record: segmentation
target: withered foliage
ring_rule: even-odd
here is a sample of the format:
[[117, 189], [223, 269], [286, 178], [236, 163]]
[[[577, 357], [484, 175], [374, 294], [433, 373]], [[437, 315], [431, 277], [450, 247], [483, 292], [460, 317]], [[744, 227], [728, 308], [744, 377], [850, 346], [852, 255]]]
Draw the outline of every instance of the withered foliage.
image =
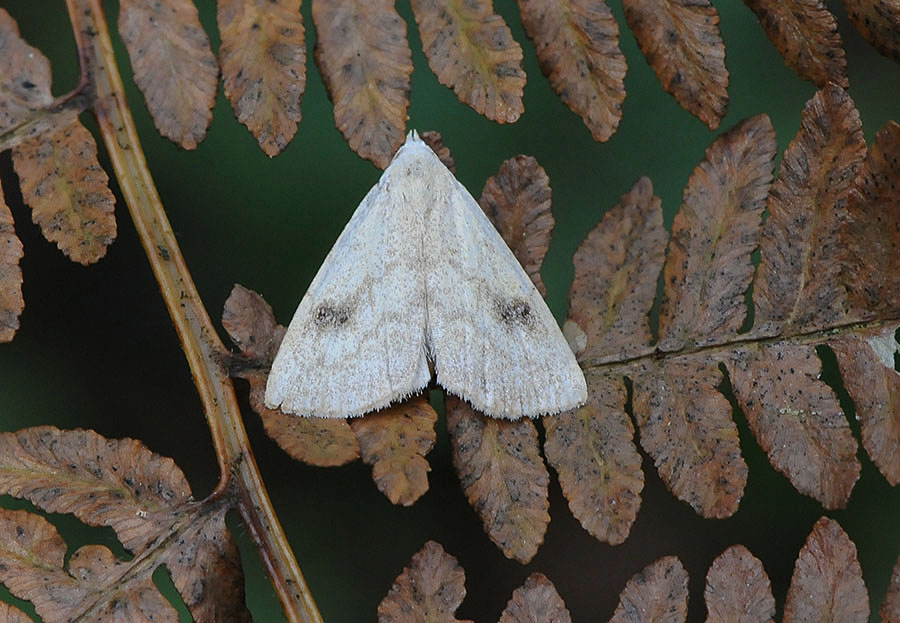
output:
[[585, 377], [591, 390], [587, 404], [580, 408], [542, 419], [546, 434], [544, 450], [548, 462], [557, 472], [560, 485], [572, 513], [586, 530], [597, 539], [614, 545], [623, 543], [627, 538], [640, 506], [644, 480], [640, 456], [633, 441], [634, 429], [630, 418], [625, 410], [626, 392], [624, 385], [615, 378], [588, 371]]
[[802, 78], [823, 88], [830, 81], [846, 89], [849, 85], [845, 54], [837, 26], [837, 21], [822, 0], [744, 0], [746, 5], [753, 10], [768, 36], [790, 67]]
[[704, 596], [707, 612], [706, 623], [772, 623], [775, 615], [775, 601], [772, 594], [771, 583], [760, 561], [745, 546], [737, 545], [728, 548], [712, 562], [707, 574]]
[[526, 580], [523, 586], [515, 590], [511, 598], [499, 619], [499, 623], [571, 623], [572, 619], [561, 597], [552, 583], [542, 573], [533, 573]]
[[[827, 508], [844, 507], [860, 472], [855, 440], [834, 392], [819, 378], [822, 366], [815, 347], [833, 342], [848, 388], [865, 385], [853, 394], [863, 421], [869, 412], [867, 449], [889, 479], [893, 428], [891, 389], [895, 381], [893, 323], [875, 335], [852, 325], [862, 314], [848, 312], [848, 287], [857, 299], [885, 301], [864, 317], [892, 317], [896, 310], [890, 301], [894, 278], [862, 280], [858, 261], [890, 264], [897, 204], [891, 190], [897, 179], [892, 167], [892, 124], [880, 134], [865, 167], [858, 115], [849, 96], [835, 85], [817, 93], [804, 110], [801, 130], [786, 151], [779, 177], [769, 193], [774, 146], [773, 130], [765, 116], [745, 121], [718, 139], [689, 181], [681, 210], [676, 216], [665, 267], [658, 350], [672, 354], [653, 359], [649, 341], [642, 352], [638, 344], [617, 358], [613, 349], [597, 349], [599, 326], [629, 328], [631, 334], [646, 335], [643, 316], [611, 312], [609, 273], [576, 267], [568, 332], [585, 367], [620, 371], [633, 380], [633, 414], [641, 429], [641, 440], [671, 490], [705, 516], [728, 516], [736, 510], [746, 476], [729, 405], [719, 393], [722, 365], [727, 369], [736, 398], [759, 444], [798, 490], [819, 500]], [[752, 273], [750, 255], [759, 240], [761, 259], [754, 288], [755, 324], [748, 334], [738, 333], [745, 317], [744, 295]], [[761, 226], [762, 201], [768, 193], [769, 219]], [[857, 247], [840, 243], [854, 233]], [[876, 388], [882, 393], [869, 399], [863, 394]], [[859, 201], [852, 218], [847, 205]], [[844, 275], [858, 276], [855, 287]], [[623, 345], [606, 336], [610, 347]], [[869, 228], [879, 234], [864, 240]], [[614, 257], [628, 256], [616, 248]]]
[[492, 176], [485, 185], [479, 202], [486, 215], [494, 224], [541, 294], [546, 295], [546, 289], [539, 273], [550, 242], [552, 230], [555, 223], [551, 210], [551, 191], [547, 174], [533, 157], [520, 155], [505, 161], [496, 175]]
[[0, 8], [0, 94], [0, 130], [7, 130], [24, 122], [34, 111], [48, 106], [52, 100], [50, 91], [51, 79], [51, 70], [49, 61], [40, 51], [26, 43], [19, 35], [18, 25], [5, 9]]
[[[863, 623], [868, 620], [869, 602], [854, 544], [836, 521], [822, 516], [817, 522], [797, 557], [784, 611], [783, 623]], [[414, 557], [378, 607], [379, 623], [423, 623], [427, 621], [455, 622], [453, 615], [465, 596], [464, 573], [454, 558], [430, 540]], [[704, 596], [707, 613], [706, 623], [773, 623], [776, 608], [769, 579], [761, 562], [743, 545], [735, 545], [727, 549], [713, 561], [707, 572]], [[678, 557], [667, 556], [652, 563], [634, 575], [620, 593], [618, 607], [609, 619], [610, 623], [685, 623], [688, 610], [688, 575]], [[550, 580], [540, 573], [533, 573], [513, 594], [497, 623], [571, 623], [571, 618], [563, 600]], [[899, 562], [881, 610], [884, 623], [897, 622], [897, 596], [900, 592]]]
[[674, 219], [664, 272], [664, 291], [659, 320], [659, 349], [669, 351], [720, 343], [737, 335], [746, 317], [744, 294], [752, 279], [754, 268], [749, 255], [759, 244], [761, 220], [773, 174], [773, 159], [776, 151], [775, 134], [769, 119], [763, 115], [745, 120], [713, 143], [688, 180], [681, 207]]
[[882, 623], [897, 623], [900, 619], [900, 560], [898, 560], [893, 569], [888, 590], [884, 601], [880, 609], [880, 615]]
[[[108, 176], [98, 163], [96, 144], [92, 136], [81, 124], [75, 110], [69, 113], [51, 116], [52, 122], [42, 132], [24, 137], [12, 146], [13, 163], [19, 178], [24, 201], [32, 208], [32, 218], [47, 239], [55, 243], [71, 260], [88, 265], [100, 259], [116, 236], [113, 195], [108, 186]], [[11, 130], [41, 112], [47, 112], [55, 104], [50, 92], [51, 80], [50, 64], [40, 51], [28, 45], [19, 37], [17, 25], [4, 10], [0, 9], [0, 110], [0, 131]]]
[[395, 581], [388, 594], [378, 606], [378, 623], [460, 623], [454, 613], [466, 596], [464, 571], [454, 557], [446, 553], [439, 543], [430, 540], [412, 559], [409, 565]]
[[537, 430], [533, 422], [525, 418], [515, 421], [503, 420], [483, 415], [456, 397], [447, 395], [445, 400], [447, 425], [451, 443], [453, 464], [464, 493], [480, 518], [489, 537], [507, 557], [526, 563], [532, 559], [542, 543], [550, 520], [548, 493], [549, 475], [539, 451]]
[[786, 601], [783, 619], [784, 623], [804, 623], [814, 621], [826, 623], [865, 623], [869, 617], [869, 601], [854, 543], [835, 520], [823, 517], [818, 520], [797, 558]]
[[[410, 101], [410, 77], [413, 69], [406, 24], [390, 0], [331, 2], [312, 0], [312, 12], [317, 38], [315, 58], [334, 106], [335, 123], [354, 151], [383, 169], [403, 140]], [[219, 57], [226, 93], [239, 120], [250, 129], [267, 155], [280, 154], [296, 132], [305, 81], [304, 27], [299, 0], [224, 0], [218, 4], [218, 20], [222, 41]], [[189, 150], [204, 138], [214, 100], [218, 67], [190, 0], [122, 0], [119, 28], [130, 54], [136, 80], [160, 132]], [[627, 62], [619, 47], [619, 26], [605, 0], [517, 0], [523, 27], [534, 43], [541, 70], [563, 102], [581, 117], [596, 141], [608, 141], [621, 122]], [[523, 51], [491, 0], [413, 0], [411, 4], [428, 64], [440, 82], [453, 89], [460, 101], [497, 123], [514, 123], [523, 113]], [[729, 78], [717, 11], [709, 0], [624, 0], [625, 17], [647, 59], [666, 89], [684, 108], [715, 130], [727, 111]], [[848, 87], [845, 55], [834, 17], [820, 0], [745, 0], [788, 64], [802, 77], [823, 88], [828, 82]], [[900, 12], [893, 2], [845, 0], [848, 13], [862, 33], [885, 55], [900, 58]]]
[[451, 88], [460, 100], [488, 118], [499, 123], [510, 123], [516, 121], [524, 110], [522, 98], [526, 77], [521, 65], [523, 53], [502, 17], [494, 12], [491, 0], [412, 0], [411, 3], [429, 65], [441, 83]]
[[827, 508], [840, 508], [845, 505], [862, 468], [856, 457], [857, 443], [850, 430], [848, 422], [832, 389], [820, 380], [821, 363], [812, 344], [777, 343], [770, 345], [749, 346], [735, 351], [727, 364], [735, 395], [761, 448], [766, 451], [773, 466], [786, 475], [800, 492], [816, 498]]
[[900, 63], [900, 6], [893, 0], [844, 0], [843, 4], [851, 20], [860, 32], [876, 50]]
[[218, 52], [225, 92], [239, 121], [247, 126], [256, 138], [263, 151], [271, 157], [280, 153], [294, 136], [301, 118], [300, 105], [306, 82], [306, 54], [304, 28], [300, 12], [300, 0], [255, 0], [248, 2], [241, 0], [224, 0], [217, 5], [217, 21], [222, 42]]
[[410, 79], [413, 69], [411, 53], [406, 37], [406, 24], [397, 13], [391, 0], [352, 0], [344, 2], [332, 2], [328, 0], [312, 0], [312, 11], [317, 33], [315, 58], [334, 106], [335, 123], [353, 150], [383, 169], [388, 165], [393, 154], [403, 142], [409, 101]]
[[727, 89], [728, 73], [725, 63], [725, 47], [719, 31], [719, 15], [709, 0], [623, 0], [626, 19], [649, 63], [667, 91], [687, 110], [696, 116], [711, 129], [717, 128], [726, 112], [728, 101]]
[[159, 132], [185, 149], [194, 149], [204, 138], [211, 119], [218, 85], [218, 66], [207, 36], [200, 23], [197, 9], [191, 0], [121, 0], [118, 22], [119, 33], [127, 48], [133, 69], [134, 79], [144, 96], [150, 113]]
[[195, 502], [183, 474], [172, 460], [154, 454], [136, 440], [108, 440], [90, 431], [63, 431], [50, 427], [38, 427], [0, 435], [0, 494], [26, 499], [45, 512], [72, 513], [87, 525], [111, 527], [122, 544], [134, 557], [129, 561], [119, 560], [106, 546], [83, 545], [65, 562], [66, 544], [49, 521], [29, 511], [0, 509], [0, 579], [14, 596], [31, 601], [40, 617], [48, 623], [81, 620], [178, 621], [177, 611], [156, 589], [151, 574], [164, 564], [194, 619], [238, 623], [251, 621], [244, 602], [242, 573], [237, 549], [225, 526], [226, 499]]
[[19, 327], [19, 318], [24, 308], [24, 300], [22, 292], [22, 274], [19, 263], [23, 255], [22, 245], [15, 232], [12, 213], [5, 201], [2, 188], [0, 188], [0, 342], [9, 342], [14, 336]]
[[582, 118], [596, 140], [607, 141], [616, 130], [622, 117], [622, 104], [625, 98], [624, 79], [627, 69], [626, 60], [619, 47], [619, 29], [611, 11], [603, 0], [518, 0], [524, 28], [534, 42], [542, 71], [549, 79], [554, 90], [571, 109]]
[[773, 186], [767, 205], [769, 216], [763, 229], [760, 264], [754, 288], [755, 334], [765, 335], [816, 330], [843, 321], [846, 307], [846, 289], [840, 278], [841, 264], [838, 252], [838, 229], [846, 217], [848, 194], [866, 154], [866, 146], [858, 113], [849, 95], [837, 86], [828, 86], [807, 103], [801, 118], [801, 128], [784, 153], [778, 179]]
[[[664, 227], [660, 199], [654, 195], [651, 180], [643, 176], [634, 186], [588, 235], [573, 256], [576, 278], [572, 284], [569, 297], [569, 312], [564, 331], [583, 368], [621, 358], [628, 359], [646, 353], [652, 338], [647, 317], [656, 296], [657, 278], [664, 262], [667, 233]], [[590, 278], [577, 278], [589, 274]]]
[[372, 475], [376, 485], [394, 504], [411, 505], [428, 490], [427, 474], [431, 469], [425, 457], [436, 442], [435, 426], [438, 416], [429, 403], [427, 392], [363, 418], [354, 418], [351, 422], [351, 427], [358, 441], [362, 460], [373, 468]]
[[[11, 132], [0, 149], [11, 148], [14, 167], [19, 177], [23, 199], [32, 209], [32, 218], [47, 239], [55, 243], [71, 260], [88, 265], [103, 257], [116, 235], [113, 195], [108, 186], [108, 177], [98, 162], [96, 144], [92, 136], [79, 122], [77, 106], [60, 105], [51, 97], [51, 64], [40, 51], [28, 45], [19, 35], [17, 24], [5, 10], [0, 7], [0, 133]], [[19, 326], [19, 317], [24, 308], [21, 271], [18, 264], [24, 252], [13, 225], [13, 218], [0, 188], [0, 342], [10, 342]]]
[[451, 172], [455, 173], [455, 162], [448, 147], [444, 144], [442, 135], [435, 131], [425, 131], [420, 133], [420, 138], [431, 148], [441, 161]]
[[0, 623], [31, 623], [32, 619], [19, 609], [5, 603], [0, 602]]
[[104, 256], [108, 247], [116, 237], [116, 223], [114, 213], [115, 199], [108, 185], [109, 178], [97, 159], [97, 146], [90, 133], [77, 119], [51, 133], [45, 133], [25, 141], [12, 149], [13, 163], [18, 176], [24, 201], [32, 208], [32, 218], [40, 227], [44, 237], [53, 242], [72, 260], [85, 265], [95, 262]]
[[697, 356], [672, 357], [662, 362], [646, 362], [633, 367], [631, 374], [634, 382], [633, 413], [641, 433], [641, 445], [653, 459], [660, 476], [675, 496], [688, 503], [701, 515], [711, 518], [725, 518], [736, 512], [747, 480], [748, 470], [741, 456], [737, 427], [732, 420], [730, 404], [715, 388], [721, 383], [721, 374], [714, 359]]
[[686, 620], [688, 600], [688, 575], [679, 559], [673, 556], [668, 556], [649, 565], [630, 579], [621, 593], [619, 603], [609, 623], [682, 623]]

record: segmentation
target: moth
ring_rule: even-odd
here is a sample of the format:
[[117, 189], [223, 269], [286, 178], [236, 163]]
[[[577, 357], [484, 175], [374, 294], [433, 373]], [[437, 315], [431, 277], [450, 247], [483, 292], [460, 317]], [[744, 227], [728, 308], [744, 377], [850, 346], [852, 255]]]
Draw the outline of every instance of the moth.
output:
[[464, 399], [486, 415], [511, 419], [557, 413], [584, 404], [587, 395], [584, 375], [543, 298], [477, 202], [413, 130], [377, 183], [366, 195], [332, 248], [301, 301], [286, 332], [268, 378], [265, 397], [267, 407], [306, 416], [343, 418], [362, 415], [402, 400], [426, 387], [433, 377], [448, 392]]

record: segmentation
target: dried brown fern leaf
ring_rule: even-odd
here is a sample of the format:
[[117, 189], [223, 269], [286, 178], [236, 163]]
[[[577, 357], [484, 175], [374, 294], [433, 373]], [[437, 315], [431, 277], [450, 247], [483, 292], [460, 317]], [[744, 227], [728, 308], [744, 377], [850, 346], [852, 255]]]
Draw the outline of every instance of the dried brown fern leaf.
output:
[[[12, 147], [13, 163], [19, 177], [24, 201], [32, 208], [32, 218], [40, 227], [45, 238], [55, 243], [72, 260], [86, 265], [95, 262], [105, 255], [108, 246], [116, 237], [116, 223], [113, 211], [115, 200], [108, 186], [108, 176], [98, 163], [96, 143], [90, 133], [81, 125], [75, 108], [62, 108], [52, 115], [47, 112], [55, 105], [50, 93], [51, 77], [50, 64], [40, 51], [30, 46], [19, 37], [17, 25], [7, 13], [0, 8], [0, 130], [12, 129], [45, 112], [47, 118], [5, 147]], [[15, 243], [10, 238], [7, 263], [15, 256]], [[11, 286], [6, 297], [14, 297], [15, 286]], [[12, 229], [6, 228], [6, 235], [12, 234]]]
[[22, 273], [19, 263], [23, 255], [22, 244], [15, 232], [12, 213], [5, 201], [2, 188], [0, 188], [0, 342], [8, 342], [12, 340], [19, 327], [19, 318], [25, 306], [22, 290]]
[[455, 163], [448, 147], [444, 144], [443, 139], [440, 133], [435, 131], [425, 131], [420, 133], [420, 137], [438, 157], [441, 161], [449, 170], [455, 174]]
[[502, 17], [494, 12], [491, 0], [412, 0], [411, 3], [429, 65], [441, 83], [453, 89], [459, 100], [491, 120], [501, 123], [514, 123], [524, 111], [522, 98], [526, 77], [521, 65], [523, 56], [522, 51]]
[[869, 617], [869, 598], [862, 576], [862, 570], [858, 561], [856, 547], [837, 522], [823, 516], [817, 522], [798, 556], [786, 600], [783, 619], [784, 623], [804, 623], [814, 621], [825, 623], [865, 623]]
[[707, 149], [704, 160], [695, 168], [685, 188], [681, 208], [675, 216], [664, 273], [664, 295], [660, 311], [659, 348], [667, 352], [719, 343], [736, 337], [746, 317], [744, 294], [751, 282], [754, 268], [749, 256], [759, 243], [761, 219], [773, 176], [773, 163], [776, 150], [775, 133], [768, 116], [760, 115], [741, 122], [720, 137]]
[[778, 179], [773, 186], [768, 202], [769, 217], [763, 229], [761, 245], [761, 259], [754, 288], [755, 323], [754, 333], [762, 335], [810, 331], [837, 324], [845, 319], [846, 292], [841, 281], [841, 262], [837, 261], [839, 228], [846, 218], [848, 196], [866, 152], [859, 115], [851, 98], [842, 88], [832, 85], [820, 90], [805, 106], [801, 120], [801, 128], [784, 153]]
[[[389, 592], [378, 606], [378, 623], [473, 623], [470, 621], [459, 621], [454, 614], [466, 596], [464, 572], [455, 558], [445, 552], [441, 545], [433, 541], [428, 541], [419, 552], [414, 555], [409, 564], [397, 578]], [[532, 573], [522, 586], [516, 589], [499, 619], [499, 623], [571, 623], [571, 618], [562, 599], [549, 579], [539, 573]]]
[[197, 9], [191, 0], [121, 0], [117, 27], [129, 53], [136, 83], [144, 95], [150, 113], [159, 132], [185, 149], [194, 149], [204, 138], [211, 119], [218, 85], [218, 66], [207, 36], [200, 23]]
[[356, 437], [346, 420], [338, 419], [298, 417], [265, 407], [264, 396], [269, 369], [285, 332], [285, 327], [277, 324], [271, 308], [260, 295], [239, 285], [235, 285], [224, 306], [222, 322], [232, 341], [242, 352], [231, 360], [231, 375], [245, 379], [250, 385], [250, 405], [262, 418], [266, 432], [284, 451], [297, 460], [316, 466], [338, 466], [359, 458], [359, 448]]
[[625, 95], [624, 80], [627, 69], [626, 60], [619, 47], [619, 29], [610, 9], [603, 0], [518, 0], [524, 28], [535, 44], [542, 72], [548, 77], [555, 91], [572, 110], [581, 117], [596, 141], [607, 141], [615, 132], [621, 119]]
[[498, 623], [571, 623], [571, 616], [558, 592], [552, 582], [541, 573], [533, 573], [526, 580], [524, 585], [516, 589], [501, 615]]
[[731, 418], [731, 405], [715, 388], [723, 381], [715, 360], [695, 356], [670, 358], [658, 363], [642, 363], [631, 375], [634, 380], [633, 411], [641, 433], [640, 438], [641, 445], [653, 459], [660, 476], [675, 496], [691, 505], [701, 516], [713, 518], [725, 518], [736, 512], [747, 480], [748, 470], [741, 456], [737, 427]]
[[225, 92], [239, 121], [248, 127], [265, 153], [272, 157], [282, 152], [295, 134], [301, 118], [300, 105], [306, 82], [306, 53], [303, 21], [300, 12], [300, 0], [224, 0], [217, 5], [217, 19], [222, 42], [219, 53]]
[[641, 458], [634, 444], [634, 427], [625, 409], [626, 391], [623, 380], [590, 371], [586, 373], [589, 395], [588, 404], [578, 409], [542, 418], [546, 434], [544, 450], [548, 463], [557, 471], [560, 484], [572, 513], [589, 533], [599, 540], [614, 545], [623, 543], [627, 538], [640, 506], [644, 477], [641, 467]]
[[707, 611], [706, 623], [773, 623], [775, 614], [775, 602], [772, 592], [771, 583], [760, 561], [745, 546], [737, 545], [728, 548], [712, 562], [706, 577], [706, 585], [704, 595]]
[[436, 441], [435, 425], [439, 417], [429, 403], [427, 392], [375, 413], [351, 420], [350, 425], [357, 438], [362, 460], [373, 468], [372, 475], [377, 487], [395, 504], [411, 506], [429, 489], [427, 473], [431, 470], [426, 457]]
[[757, 440], [774, 467], [786, 475], [798, 491], [816, 498], [827, 508], [840, 508], [845, 505], [862, 468], [856, 457], [857, 445], [837, 398], [831, 388], [820, 380], [821, 364], [813, 346], [785, 343], [738, 348], [727, 366], [735, 395]]
[[48, 521], [30, 512], [0, 510], [0, 579], [15, 596], [32, 601], [43, 621], [99, 620], [110, 616], [134, 621], [153, 620], [178, 621], [177, 613], [153, 585], [152, 574], [161, 564], [166, 566], [179, 593], [195, 619], [242, 623], [251, 620], [243, 599], [243, 581], [238, 552], [225, 527], [224, 518], [228, 507], [224, 500], [194, 501], [182, 472], [171, 460], [154, 454], [135, 440], [108, 440], [91, 431], [63, 431], [50, 427], [39, 427], [0, 435], [0, 493], [26, 499], [44, 511], [71, 513], [88, 525], [110, 526], [134, 558], [126, 562], [120, 561], [105, 547], [90, 545], [77, 550], [64, 569], [65, 543]]
[[900, 348], [895, 338], [898, 325], [894, 324], [886, 327], [849, 332], [828, 342], [835, 353], [846, 390], [854, 400], [857, 417], [860, 423], [862, 444], [869, 456], [891, 485], [896, 485], [900, 480], [900, 457], [896, 451], [900, 440], [900, 376], [894, 368], [895, 355]]
[[900, 63], [900, 6], [893, 0], [844, 0], [843, 4], [851, 20], [859, 31], [874, 48], [884, 55]]
[[482, 520], [487, 535], [507, 557], [526, 563], [533, 558], [542, 542], [550, 519], [549, 515], [548, 487], [549, 475], [540, 455], [536, 428], [529, 418], [513, 421], [487, 417], [475, 411], [466, 403], [455, 397], [446, 395], [446, 416], [452, 451], [453, 464], [467, 498]]
[[[848, 320], [896, 318], [900, 309], [900, 282], [896, 277], [900, 269], [900, 191], [900, 126], [889, 121], [878, 133], [850, 189], [847, 205], [847, 218], [841, 225], [839, 241], [843, 250], [842, 281], [846, 287], [848, 304]], [[857, 417], [861, 424], [862, 444], [880, 471], [892, 485], [900, 482], [900, 459], [895, 450], [900, 439], [900, 377], [893, 367], [898, 344], [893, 336], [900, 325], [895, 319], [885, 325], [845, 332], [827, 343], [836, 354], [846, 389], [855, 402]]]
[[898, 560], [894, 567], [891, 575], [890, 582], [885, 599], [880, 608], [880, 618], [883, 623], [897, 623], [900, 619], [900, 560]]
[[711, 129], [716, 129], [725, 115], [728, 102], [727, 86], [729, 77], [725, 64], [725, 47], [720, 34], [718, 13], [709, 0], [622, 0], [626, 19], [650, 65], [658, 76], [666, 91], [672, 94], [680, 105], [704, 122]]
[[13, 149], [13, 164], [19, 178], [24, 201], [32, 208], [32, 218], [40, 227], [44, 237], [53, 242], [72, 260], [85, 265], [96, 262], [105, 255], [108, 247], [115, 239], [117, 230], [114, 212], [115, 199], [108, 185], [109, 178], [98, 162], [96, 142], [88, 131], [76, 118], [70, 124], [50, 133], [45, 133], [25, 141]]
[[504, 161], [498, 172], [486, 182], [479, 203], [488, 217], [494, 224], [541, 294], [546, 295], [546, 289], [541, 278], [540, 270], [549, 245], [555, 221], [551, 211], [551, 191], [547, 174], [533, 157], [521, 155]]
[[410, 86], [410, 77], [413, 71], [412, 58], [406, 35], [406, 23], [397, 13], [391, 0], [351, 0], [340, 2], [312, 0], [312, 12], [317, 34], [315, 58], [334, 106], [335, 124], [356, 153], [383, 168], [389, 164], [392, 156], [404, 141]]
[[[745, 316], [744, 292], [752, 279], [753, 267], [749, 257], [757, 244], [764, 201], [771, 183], [775, 146], [774, 131], [767, 117], [762, 115], [744, 121], [721, 136], [710, 146], [703, 161], [696, 167], [684, 191], [684, 201], [675, 218], [664, 271], [664, 296], [660, 311], [659, 348], [664, 351], [694, 350], [695, 346], [712, 344], [736, 338]], [[629, 373], [634, 382], [634, 415], [641, 431], [641, 444], [653, 458], [659, 473], [673, 493], [705, 517], [728, 517], [736, 511], [747, 480], [747, 468], [741, 456], [737, 429], [731, 418], [731, 407], [717, 389], [722, 380], [716, 361], [699, 354], [641, 363]]]
[[583, 367], [645, 355], [652, 352], [652, 338], [647, 317], [656, 295], [657, 280], [664, 261], [666, 237], [660, 199], [654, 195], [650, 178], [642, 177], [634, 186], [588, 235], [574, 255], [575, 275], [569, 297], [569, 315], [563, 329]]
[[846, 254], [841, 266], [843, 282], [846, 286], [850, 315], [854, 318], [865, 319], [900, 312], [900, 283], [895, 277], [900, 271], [900, 185], [896, 184], [900, 176], [900, 125], [890, 120], [877, 134], [849, 190], [846, 218], [841, 225], [840, 238]]
[[25, 614], [25, 613], [11, 605], [0, 602], [0, 623], [31, 623], [32, 619]]
[[431, 623], [466, 623], [456, 619], [455, 612], [466, 595], [464, 571], [454, 557], [446, 553], [440, 545], [433, 541], [428, 541], [418, 553], [413, 556], [409, 564], [397, 578], [388, 593], [378, 606], [378, 623], [417, 623], [427, 621]]
[[820, 88], [831, 82], [845, 88], [849, 86], [845, 53], [835, 18], [822, 0], [744, 0], [746, 5], [755, 13], [768, 37], [785, 60], [786, 64], [802, 78], [811, 82]]
[[[846, 92], [833, 85], [819, 91], [805, 107], [801, 130], [788, 148], [778, 182], [770, 184], [775, 145], [771, 125], [764, 116], [746, 120], [716, 140], [691, 177], [675, 221], [665, 269], [658, 350], [651, 345], [647, 319], [655, 288], [664, 237], [648, 222], [651, 191], [648, 182], [628, 200], [616, 209], [617, 225], [603, 221], [578, 251], [566, 333], [588, 378], [627, 376], [634, 385], [633, 408], [643, 444], [671, 490], [705, 516], [724, 517], [736, 511], [747, 475], [729, 405], [719, 391], [723, 365], [751, 430], [775, 467], [799, 490], [830, 508], [844, 507], [860, 472], [857, 443], [833, 390], [819, 378], [822, 366], [815, 348], [831, 344], [863, 423], [864, 446], [888, 479], [894, 483], [898, 469], [892, 449], [900, 438], [894, 394], [900, 377], [893, 369], [898, 305], [895, 250], [897, 202], [894, 189], [900, 184], [897, 131], [891, 123], [880, 133], [865, 164], [857, 111]], [[750, 255], [758, 243], [762, 257], [755, 285], [756, 319], [750, 333], [739, 333], [746, 317], [745, 298], [752, 274]], [[768, 204], [773, 213], [764, 226], [761, 222], [762, 202], [770, 188]], [[589, 404], [597, 404], [597, 386], [589, 385]]]
[[49, 60], [37, 49], [27, 44], [19, 35], [18, 25], [5, 9], [0, 8], [0, 131], [12, 128], [23, 122], [32, 111], [48, 106], [53, 101], [50, 90], [51, 80], [51, 70]]
[[678, 558], [671, 556], [660, 559], [646, 567], [630, 579], [620, 594], [620, 601], [609, 623], [682, 623], [686, 620], [688, 596], [688, 575]]

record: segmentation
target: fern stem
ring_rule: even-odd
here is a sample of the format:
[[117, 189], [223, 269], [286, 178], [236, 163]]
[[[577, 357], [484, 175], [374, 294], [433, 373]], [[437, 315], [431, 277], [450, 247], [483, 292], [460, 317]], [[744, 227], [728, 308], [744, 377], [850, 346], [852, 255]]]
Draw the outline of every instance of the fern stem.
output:
[[256, 544], [288, 618], [292, 622], [321, 623], [321, 618], [269, 499], [249, 444], [232, 384], [221, 362], [226, 351], [198, 294], [165, 213], [145, 160], [125, 96], [100, 0], [66, 0], [82, 64], [83, 77], [95, 93], [93, 108], [120, 187], [185, 352], [204, 408], [220, 467], [220, 482], [212, 496], [224, 496], [235, 490], [238, 509], [249, 532]]

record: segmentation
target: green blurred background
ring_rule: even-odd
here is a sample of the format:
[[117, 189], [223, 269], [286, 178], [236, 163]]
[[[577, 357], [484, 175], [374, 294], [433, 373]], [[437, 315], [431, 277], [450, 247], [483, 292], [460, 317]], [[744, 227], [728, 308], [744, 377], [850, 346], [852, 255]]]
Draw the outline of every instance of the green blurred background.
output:
[[[728, 520], [703, 520], [667, 492], [644, 454], [644, 501], [628, 542], [615, 548], [595, 541], [573, 519], [551, 471], [551, 523], [539, 555], [527, 566], [506, 559], [484, 534], [452, 471], [443, 420], [431, 460], [430, 491], [412, 508], [395, 508], [376, 489], [362, 463], [327, 470], [294, 463], [264, 434], [259, 419], [247, 408], [245, 387], [239, 386], [246, 424], [272, 498], [323, 615], [328, 622], [374, 621], [378, 604], [409, 559], [429, 538], [439, 541], [466, 568], [468, 595], [457, 616], [486, 623], [496, 620], [513, 591], [534, 570], [554, 581], [576, 622], [608, 620], [628, 578], [662, 555], [678, 555], [690, 574], [690, 621], [705, 619], [702, 592], [709, 562], [731, 544], [742, 543], [761, 559], [771, 578], [780, 616], [796, 555], [823, 508], [796, 492], [761, 454], [741, 415], [736, 416], [750, 476], [740, 510]], [[41, 424], [94, 429], [109, 437], [136, 437], [182, 466], [198, 496], [207, 495], [217, 480], [215, 456], [182, 351], [123, 203], [117, 205], [119, 237], [100, 264], [86, 268], [71, 263], [41, 237], [22, 204], [8, 154], [0, 155], [0, 175], [23, 243], [26, 308], [18, 336], [0, 350], [0, 431]], [[335, 128], [331, 108], [314, 62], [310, 62], [300, 130], [283, 155], [269, 160], [220, 94], [207, 138], [195, 152], [181, 151], [154, 131], [119, 38], [114, 37], [129, 98], [147, 158], [173, 226], [204, 301], [216, 320], [234, 282], [262, 293], [285, 324], [335, 238], [380, 171], [351, 152]], [[429, 71], [407, 1], [397, 7], [408, 22], [415, 67], [408, 128], [439, 130], [456, 160], [458, 177], [476, 196], [504, 159], [522, 153], [535, 156], [550, 176], [556, 227], [543, 272], [550, 307], [563, 319], [573, 270], [570, 257], [587, 233], [640, 175], [650, 175], [670, 225], [688, 177], [716, 135], [667, 95], [645, 61], [625, 23], [620, 2], [609, 2], [620, 25], [622, 49], [629, 63], [622, 124], [608, 143], [595, 143], [579, 118], [559, 101], [538, 68], [533, 45], [524, 35], [514, 1], [495, 2], [525, 52], [525, 113], [515, 125], [496, 125], [460, 103]], [[721, 131], [752, 115], [767, 112], [776, 128], [780, 153], [798, 129], [801, 109], [815, 89], [788, 69], [751, 12], [740, 1], [717, 1], [730, 75], [730, 106]], [[900, 548], [900, 491], [891, 488], [860, 449], [863, 473], [846, 510], [832, 513], [857, 544], [875, 620]], [[900, 117], [900, 66], [875, 53], [852, 27], [840, 2], [831, 1], [847, 51], [851, 88], [869, 141], [888, 119]], [[19, 23], [24, 38], [51, 58], [56, 95], [77, 84], [77, 57], [63, 0], [0, 0]], [[257, 622], [281, 621], [284, 617], [256, 554], [238, 521], [231, 521], [243, 552], [249, 605]], [[124, 554], [110, 531], [87, 529], [69, 517], [50, 516], [72, 547], [99, 541]], [[218, 47], [214, 0], [196, 0], [207, 32]], [[827, 378], [852, 410], [833, 370], [833, 357], [826, 350]], [[303, 6], [310, 60], [315, 39], [308, 1]], [[110, 24], [117, 22], [118, 2], [106, 2]], [[22, 503], [0, 497], [2, 506], [22, 507]]]

